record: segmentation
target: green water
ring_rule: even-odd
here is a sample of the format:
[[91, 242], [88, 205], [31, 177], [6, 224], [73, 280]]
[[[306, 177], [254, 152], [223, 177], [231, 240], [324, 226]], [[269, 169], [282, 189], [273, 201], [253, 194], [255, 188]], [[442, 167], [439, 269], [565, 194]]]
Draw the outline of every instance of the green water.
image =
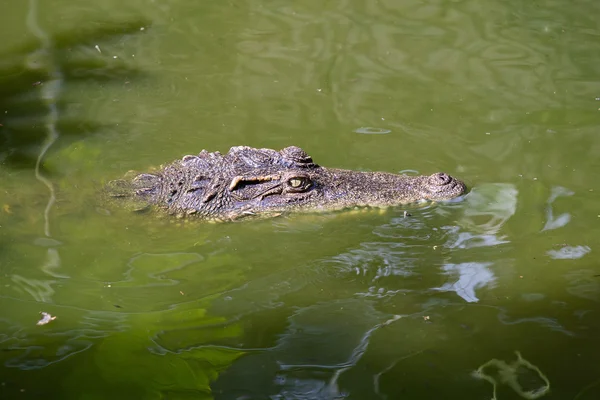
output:
[[[0, 399], [485, 399], [600, 399], [600, 269], [596, 255], [600, 241], [600, 210], [597, 199], [600, 144], [600, 3], [596, 1], [394, 1], [390, 0], [193, 2], [189, 1], [5, 1], [0, 4], [0, 358]], [[404, 209], [298, 216], [228, 224], [183, 223], [105, 209], [97, 199], [98, 190], [106, 181], [206, 149], [224, 151], [237, 144], [273, 148], [300, 145], [321, 165], [362, 170], [446, 172], [465, 180], [471, 191], [462, 201], [415, 209], [404, 219]], [[36, 325], [42, 310], [57, 318], [46, 325]]]

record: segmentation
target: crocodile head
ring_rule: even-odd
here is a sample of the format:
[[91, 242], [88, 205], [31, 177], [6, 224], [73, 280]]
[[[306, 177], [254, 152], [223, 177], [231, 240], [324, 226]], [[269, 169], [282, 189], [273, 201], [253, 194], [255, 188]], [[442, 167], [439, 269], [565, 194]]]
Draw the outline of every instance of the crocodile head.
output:
[[328, 211], [354, 207], [383, 207], [424, 201], [440, 201], [452, 199], [464, 193], [466, 189], [464, 183], [442, 172], [426, 176], [410, 176], [381, 172], [365, 172], [327, 168], [317, 165], [301, 148], [293, 146], [279, 151], [239, 146], [233, 148], [225, 155], [203, 151], [198, 156], [186, 156], [162, 168], [157, 173], [136, 175], [131, 179], [113, 181], [109, 186], [113, 196], [130, 198], [141, 204], [155, 205], [171, 214], [196, 216], [204, 219], [231, 220], [246, 216], [267, 216], [290, 212]]

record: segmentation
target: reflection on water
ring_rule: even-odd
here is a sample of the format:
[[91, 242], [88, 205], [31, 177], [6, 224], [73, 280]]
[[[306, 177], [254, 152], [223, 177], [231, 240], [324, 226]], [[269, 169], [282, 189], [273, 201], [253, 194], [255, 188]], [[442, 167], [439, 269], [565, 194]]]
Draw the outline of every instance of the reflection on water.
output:
[[22, 293], [24, 292], [29, 294], [35, 301], [42, 303], [52, 303], [52, 296], [55, 292], [51, 285], [58, 283], [55, 281], [42, 280], [27, 278], [16, 274], [12, 276], [12, 282], [17, 286], [13, 289]]
[[574, 270], [569, 272], [565, 277], [568, 285], [566, 289], [571, 295], [596, 302], [600, 302], [600, 283], [597, 270], [583, 269], [581, 270]]
[[570, 222], [571, 218], [570, 213], [564, 213], [559, 215], [555, 217], [553, 214], [553, 210], [552, 205], [557, 198], [565, 196], [571, 196], [575, 193], [563, 187], [554, 187], [550, 196], [547, 202], [546, 215], [547, 220], [545, 225], [542, 231], [556, 229], [564, 226]]
[[265, 352], [245, 357], [239, 362], [233, 365], [213, 386], [225, 399], [243, 396], [250, 398], [260, 398], [270, 393], [272, 398], [280, 398], [331, 399], [347, 397], [348, 393], [342, 392], [337, 382], [341, 374], [357, 364], [367, 349], [371, 337], [377, 330], [398, 320], [400, 316], [386, 316], [379, 312], [368, 302], [350, 299], [321, 303], [300, 309], [288, 318], [288, 327], [279, 337], [274, 347]]
[[[272, 345], [255, 354], [241, 358], [215, 383], [214, 388], [225, 398], [237, 398], [236, 396], [284, 398], [316, 398], [329, 399], [346, 397], [351, 393], [339, 384], [344, 372], [355, 367], [369, 350], [372, 334], [382, 327], [392, 324], [403, 326], [401, 315], [388, 313], [393, 309], [413, 318], [422, 318], [425, 323], [452, 303], [443, 297], [433, 298], [430, 293], [456, 292], [466, 303], [479, 302], [475, 290], [492, 289], [496, 279], [491, 262], [477, 262], [447, 263], [455, 257], [441, 250], [457, 248], [468, 252], [469, 246], [455, 246], [457, 236], [467, 233], [478, 243], [473, 249], [481, 248], [480, 236], [489, 237], [487, 246], [493, 247], [501, 242], [496, 236], [501, 234], [503, 224], [516, 212], [516, 190], [511, 185], [488, 185], [473, 191], [458, 210], [436, 208], [424, 209], [413, 218], [392, 218], [390, 222], [374, 228], [373, 234], [386, 241], [364, 242], [358, 247], [284, 274], [272, 276], [248, 283], [214, 302], [212, 310], [219, 314], [231, 312], [242, 320], [278, 308], [288, 309], [286, 299], [297, 297], [297, 292], [311, 292], [312, 302], [298, 309], [286, 318], [287, 328]], [[461, 212], [457, 227], [435, 227], [436, 214], [456, 213]], [[324, 300], [332, 295], [330, 291], [340, 280], [356, 287], [356, 292], [344, 294], [344, 289], [337, 293], [338, 299], [333, 301]], [[379, 379], [405, 357], [401, 357], [373, 376], [373, 391], [384, 398]], [[437, 280], [436, 276], [458, 277], [455, 281], [427, 288], [423, 283]], [[519, 322], [507, 320], [506, 312], [498, 308], [498, 318], [508, 325]]]
[[493, 263], [482, 263], [472, 262], [455, 265], [450, 264], [443, 267], [443, 270], [449, 275], [454, 276], [458, 275], [458, 280], [453, 283], [446, 283], [435, 290], [456, 292], [463, 299], [468, 302], [478, 302], [479, 300], [475, 293], [476, 289], [487, 287], [491, 287], [495, 279], [493, 272], [489, 268]]
[[452, 239], [446, 245], [452, 248], [469, 248], [483, 246], [485, 247], [508, 243], [505, 236], [498, 236], [500, 229], [516, 212], [518, 192], [514, 186], [509, 184], [484, 184], [473, 189], [466, 198], [467, 204], [465, 208], [464, 216], [461, 220], [461, 226], [466, 227], [463, 232], [454, 227], [448, 228], [453, 232]]
[[170, 272], [179, 270], [200, 262], [205, 259], [202, 255], [195, 253], [183, 253], [151, 254], [145, 253], [134, 256], [128, 263], [128, 269], [124, 274], [124, 280], [111, 283], [111, 287], [117, 288], [130, 286], [141, 287], [172, 285], [177, 285], [179, 281], [167, 278]]
[[556, 250], [548, 250], [547, 253], [551, 258], [556, 259], [577, 259], [581, 258], [586, 254], [590, 252], [591, 250], [589, 246], [566, 246]]
[[[447, 227], [450, 239], [444, 244], [451, 248], [467, 249], [481, 247], [492, 247], [509, 242], [506, 237], [500, 234], [502, 226], [515, 214], [517, 203], [517, 191], [512, 185], [504, 184], [488, 184], [475, 187], [467, 197], [463, 216], [460, 221], [460, 227]], [[475, 290], [487, 287], [491, 288], [496, 280], [492, 267], [495, 263], [472, 261], [458, 264], [447, 264], [441, 267], [445, 275], [457, 278], [451, 282], [447, 282], [434, 290], [455, 292], [467, 302], [479, 302]]]
[[500, 322], [506, 325], [527, 324], [531, 323], [539, 325], [550, 330], [559, 332], [564, 334], [568, 336], [575, 336], [574, 332], [570, 331], [560, 324], [556, 319], [544, 317], [534, 317], [520, 318], [514, 319], [508, 316], [504, 312], [500, 312], [498, 316]]
[[[492, 399], [496, 399], [497, 395], [498, 385], [505, 384], [515, 391], [521, 397], [527, 399], [537, 399], [547, 394], [550, 390], [550, 382], [544, 373], [541, 372], [539, 368], [523, 358], [519, 352], [516, 352], [517, 358], [515, 362], [509, 364], [501, 360], [493, 359], [481, 366], [475, 371], [474, 376], [478, 378], [484, 379], [493, 385], [493, 390]], [[498, 371], [493, 371], [492, 375], [488, 375], [485, 370], [486, 368], [491, 369], [495, 367]]]

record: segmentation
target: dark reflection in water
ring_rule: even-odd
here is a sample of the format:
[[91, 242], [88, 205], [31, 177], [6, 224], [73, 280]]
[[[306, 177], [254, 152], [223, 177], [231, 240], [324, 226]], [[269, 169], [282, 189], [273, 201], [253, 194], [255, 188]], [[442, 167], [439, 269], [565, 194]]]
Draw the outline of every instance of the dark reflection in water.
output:
[[340, 392], [337, 381], [340, 374], [345, 370], [355, 365], [366, 350], [372, 335], [376, 330], [392, 322], [395, 318], [387, 319], [367, 302], [351, 299], [315, 304], [298, 310], [288, 318], [288, 327], [278, 338], [275, 345], [267, 351], [245, 357], [231, 367], [217, 382], [212, 388], [218, 393], [224, 393], [223, 398], [259, 398], [267, 396], [274, 398], [298, 398], [306, 399], [346, 397], [348, 393]]
[[[202, 271], [209, 281], [224, 283], [218, 295], [190, 301], [156, 313], [133, 314], [116, 311], [50, 310], [61, 315], [48, 326], [47, 333], [4, 320], [3, 361], [7, 369], [40, 370], [82, 355], [95, 359], [102, 377], [117, 382], [155, 382], [146, 389], [154, 393], [181, 393], [187, 389], [213, 393], [216, 398], [332, 399], [349, 397], [386, 398], [427, 393], [439, 395], [451, 380], [453, 393], [468, 390], [487, 396], [491, 390], [544, 393], [546, 370], [538, 365], [544, 358], [537, 347], [527, 341], [505, 340], [501, 335], [540, 334], [574, 338], [586, 333], [581, 318], [589, 318], [583, 309], [574, 319], [545, 292], [526, 292], [514, 299], [503, 295], [517, 268], [515, 260], [502, 256], [506, 249], [516, 245], [506, 233], [506, 226], [516, 211], [519, 193], [512, 184], [488, 184], [475, 187], [462, 202], [412, 210], [413, 217], [400, 216], [401, 211], [392, 211], [378, 224], [371, 225], [369, 240], [327, 257], [256, 276], [238, 284], [228, 267], [241, 261], [224, 255], [203, 256], [204, 252], [139, 253], [132, 257], [119, 277], [108, 285], [116, 308], [135, 309], [136, 297], [159, 292], [160, 288], [180, 288], [187, 270]], [[291, 235], [315, 235], [324, 229], [322, 224], [337, 224], [345, 216], [315, 218], [272, 221], [272, 230]], [[174, 362], [185, 370], [210, 361], [211, 366], [201, 367], [204, 384], [196, 387], [184, 380], [178, 389], [168, 389], [159, 378]], [[13, 276], [14, 283], [39, 301], [49, 302], [55, 295], [56, 279], [63, 279], [48, 273], [52, 281]], [[579, 298], [597, 300], [594, 281], [584, 272], [567, 276]], [[130, 356], [140, 351], [152, 367], [135, 380], [131, 374], [117, 375], [111, 370], [140, 362]], [[529, 368], [511, 368], [514, 350], [520, 351]], [[510, 372], [521, 386], [515, 386], [502, 379]], [[234, 246], [237, 239], [229, 237], [227, 246]], [[475, 339], [480, 352], [470, 351]], [[92, 285], [89, 293], [99, 293]], [[123, 354], [115, 360], [115, 352]]]
[[[466, 303], [479, 301], [476, 292], [491, 289], [497, 278], [494, 274], [492, 262], [450, 262], [469, 257], [460, 253], [485, 246], [492, 247], [509, 242], [498, 237], [504, 224], [515, 212], [517, 192], [511, 185], [489, 185], [478, 188], [469, 194], [464, 204], [424, 210], [414, 218], [394, 218], [388, 223], [374, 229], [373, 233], [385, 241], [362, 243], [359, 248], [330, 257], [286, 275], [286, 285], [282, 276], [266, 277], [224, 295], [223, 299], [213, 302], [213, 310], [220, 315], [232, 313], [234, 320], [252, 318], [252, 314], [273, 313], [276, 308], [290, 309], [286, 304], [298, 304], [294, 291], [306, 292], [299, 298], [311, 298], [312, 302], [295, 310], [287, 318], [287, 327], [268, 348], [251, 349], [252, 354], [242, 358], [220, 377], [212, 388], [224, 398], [315, 398], [330, 399], [348, 397], [356, 389], [342, 378], [359, 365], [364, 354], [369, 352], [372, 340], [383, 340], [375, 334], [380, 329], [393, 329], [406, 335], [404, 326], [407, 320], [444, 325], [443, 309], [456, 307], [452, 298], [434, 293], [453, 292]], [[380, 385], [380, 379], [406, 357], [417, 355], [433, 345], [424, 341], [415, 349], [374, 374], [371, 395], [388, 396]], [[455, 227], [434, 227], [440, 216], [461, 214]], [[521, 320], [509, 320], [505, 310], [498, 308], [498, 321], [506, 325], [525, 322]], [[338, 285], [341, 280], [347, 287], [336, 292], [337, 299], [332, 300], [329, 288]], [[548, 325], [546, 319], [530, 318], [529, 322]], [[440, 286], [435, 286], [444, 275], [448, 281]], [[258, 302], [260, 287], [263, 293]], [[470, 240], [460, 239], [468, 235]]]
[[81, 110], [73, 101], [68, 101], [63, 93], [66, 88], [79, 83], [90, 82], [112, 84], [130, 79], [138, 79], [142, 73], [132, 63], [101, 55], [100, 46], [134, 34], [139, 34], [149, 25], [149, 21], [140, 18], [119, 23], [115, 22], [96, 23], [49, 35], [37, 25], [34, 1], [28, 22], [37, 39], [0, 53], [0, 108], [2, 115], [0, 119], [0, 163], [5, 166], [34, 168], [40, 155], [44, 155], [51, 145], [64, 145], [88, 135], [100, 132], [106, 125], [101, 121], [89, 120], [78, 114]]
[[[453, 352], [441, 344], [451, 339], [457, 352], [471, 347], [469, 338], [492, 334], [493, 329], [507, 332], [521, 327], [527, 331], [555, 332], [566, 337], [575, 337], [585, 332], [565, 313], [549, 311], [556, 305], [547, 301], [541, 293], [523, 293], [521, 298], [491, 301], [490, 294], [510, 280], [506, 273], [515, 270], [514, 260], [498, 257], [510, 243], [503, 227], [516, 212], [518, 192], [513, 185], [495, 184], [476, 187], [463, 204], [425, 210], [414, 218], [392, 218], [389, 223], [375, 228], [373, 233], [386, 241], [363, 243], [358, 248], [320, 261], [286, 276], [287, 284], [277, 286], [267, 282], [283, 282], [283, 276], [266, 277], [225, 295], [223, 306], [218, 300], [212, 304], [220, 314], [234, 313], [234, 320], [252, 318], [252, 314], [270, 314], [277, 319], [286, 315], [287, 327], [270, 340], [272, 346], [252, 349], [217, 380], [213, 387], [219, 398], [308, 398], [331, 399], [357, 396], [359, 392], [367, 398], [392, 398], [416, 390], [415, 383], [406, 377], [406, 367], [432, 363], [432, 377], [426, 378], [422, 371], [418, 377], [433, 393], [442, 394], [451, 366], [437, 364], [434, 354]], [[484, 353], [464, 356], [462, 361], [454, 360], [464, 371], [463, 382], [451, 390], [487, 391], [478, 382], [469, 380], [470, 374], [492, 384], [494, 391], [509, 391], [535, 399], [548, 393], [548, 375], [527, 358], [532, 351], [540, 358], [542, 349], [526, 346], [516, 363], [480, 358], [493, 349], [483, 346]], [[435, 221], [450, 215], [457, 216], [456, 225], [435, 227]], [[482, 302], [480, 293], [488, 300], [480, 311], [465, 308], [467, 304]], [[306, 306], [291, 308], [287, 304], [298, 304], [298, 298], [312, 298]], [[331, 290], [342, 281], [346, 290], [336, 290], [337, 299], [331, 300]], [[404, 382], [405, 389], [389, 385], [394, 379]], [[508, 351], [516, 350], [520, 345], [516, 342], [503, 347]], [[264, 289], [262, 303], [256, 301], [260, 286]], [[495, 261], [474, 261], [485, 255], [488, 260], [492, 254]], [[364, 376], [365, 363], [369, 363], [370, 378]], [[489, 369], [491, 364], [500, 369], [499, 375]], [[391, 354], [378, 353], [380, 348], [388, 348]], [[272, 311], [278, 308], [289, 310], [283, 313]], [[301, 296], [292, 294], [297, 290], [305, 293]], [[482, 321], [473, 320], [475, 314], [480, 316]], [[465, 309], [474, 315], [466, 317]], [[598, 288], [587, 287], [590, 293]]]

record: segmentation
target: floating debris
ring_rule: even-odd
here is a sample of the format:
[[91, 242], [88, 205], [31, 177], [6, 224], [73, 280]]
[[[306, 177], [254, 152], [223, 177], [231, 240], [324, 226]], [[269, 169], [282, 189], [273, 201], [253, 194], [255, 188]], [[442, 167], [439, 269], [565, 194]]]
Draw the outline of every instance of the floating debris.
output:
[[37, 323], [37, 325], [43, 325], [47, 324], [52, 321], [56, 319], [57, 317], [45, 312], [41, 312], [39, 313], [43, 316], [42, 317]]

